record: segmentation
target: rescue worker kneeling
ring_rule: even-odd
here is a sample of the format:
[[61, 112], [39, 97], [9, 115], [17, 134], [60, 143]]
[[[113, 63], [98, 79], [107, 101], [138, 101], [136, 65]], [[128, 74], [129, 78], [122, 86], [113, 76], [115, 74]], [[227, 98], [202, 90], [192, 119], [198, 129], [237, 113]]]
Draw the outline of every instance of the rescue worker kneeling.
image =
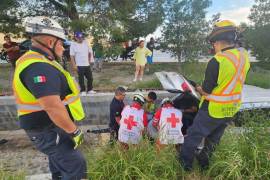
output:
[[134, 95], [132, 104], [130, 107], [129, 105], [125, 106], [121, 114], [121, 118], [119, 124], [120, 126], [118, 135], [118, 139], [121, 145], [125, 150], [129, 149], [129, 144], [133, 144], [134, 145], [139, 144], [142, 138], [142, 135], [144, 132], [145, 127], [147, 127], [147, 115], [144, 111], [142, 107], [145, 102], [144, 96], [140, 93]]
[[177, 151], [180, 152], [180, 146], [184, 141], [184, 137], [181, 130], [182, 126], [183, 126], [182, 121], [182, 112], [174, 107], [170, 99], [168, 98], [164, 98], [161, 104], [161, 108], [157, 110], [157, 111], [154, 116], [153, 123], [153, 127], [156, 127], [158, 130], [158, 138], [156, 144], [158, 152], [162, 147], [171, 144], [175, 145]]

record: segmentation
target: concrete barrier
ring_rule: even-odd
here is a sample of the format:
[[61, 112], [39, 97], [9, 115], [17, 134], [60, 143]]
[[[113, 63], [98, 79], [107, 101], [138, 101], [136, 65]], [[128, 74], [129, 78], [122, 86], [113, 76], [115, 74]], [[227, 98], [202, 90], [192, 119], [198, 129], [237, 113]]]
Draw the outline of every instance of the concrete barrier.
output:
[[[112, 99], [114, 95], [114, 93], [98, 93], [96, 94], [84, 96], [81, 97], [83, 104], [85, 110], [86, 116], [85, 120], [79, 123], [79, 125], [103, 125], [108, 124], [109, 120], [109, 106]], [[10, 96], [3, 96], [5, 97], [0, 97], [0, 130], [14, 130], [19, 129], [19, 127], [14, 97]], [[165, 97], [170, 97], [174, 94], [171, 94], [165, 91], [156, 91], [157, 95], [158, 95], [158, 99], [161, 99]], [[131, 102], [132, 96], [135, 92], [127, 92], [127, 97], [126, 95], [125, 103], [128, 104]], [[146, 95], [147, 95], [147, 92], [141, 92]]]

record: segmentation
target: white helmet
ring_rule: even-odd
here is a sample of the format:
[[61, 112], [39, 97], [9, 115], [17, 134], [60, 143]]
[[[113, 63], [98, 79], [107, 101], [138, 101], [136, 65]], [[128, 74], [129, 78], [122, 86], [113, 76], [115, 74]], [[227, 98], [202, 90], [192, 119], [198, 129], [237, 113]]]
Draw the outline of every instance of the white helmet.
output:
[[172, 103], [172, 101], [167, 97], [163, 99], [161, 103], [161, 106], [167, 103]]
[[142, 93], [136, 93], [135, 95], [134, 93], [133, 100], [141, 104], [142, 106], [145, 102], [145, 99]]
[[65, 40], [65, 32], [64, 30], [59, 23], [54, 20], [44, 16], [37, 16], [35, 17], [30, 17], [26, 18], [24, 26], [25, 26], [25, 30], [27, 33], [34, 34], [41, 34], [54, 36], [63, 40]]

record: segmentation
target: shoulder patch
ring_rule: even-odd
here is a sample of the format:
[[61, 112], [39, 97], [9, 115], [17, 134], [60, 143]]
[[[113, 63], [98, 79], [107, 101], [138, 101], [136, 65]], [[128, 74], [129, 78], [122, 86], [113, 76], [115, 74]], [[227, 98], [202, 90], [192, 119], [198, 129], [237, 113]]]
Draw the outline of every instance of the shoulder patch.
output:
[[35, 76], [34, 79], [34, 83], [45, 83], [46, 81], [46, 77], [44, 76]]

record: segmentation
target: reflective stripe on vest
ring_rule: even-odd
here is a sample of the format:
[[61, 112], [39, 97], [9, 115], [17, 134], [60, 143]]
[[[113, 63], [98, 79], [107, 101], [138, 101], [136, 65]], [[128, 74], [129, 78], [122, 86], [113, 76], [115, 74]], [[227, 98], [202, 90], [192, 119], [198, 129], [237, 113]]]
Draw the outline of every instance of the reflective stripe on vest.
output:
[[[25, 103], [23, 104], [17, 103], [17, 109], [20, 111], [40, 111], [44, 109], [38, 104], [32, 105], [34, 104], [25, 104]], [[80, 96], [78, 95], [79, 96], [75, 96], [70, 98], [66, 100], [67, 99], [62, 100], [63, 104], [66, 105], [70, 104], [78, 100]]]
[[245, 79], [244, 78], [244, 73], [245, 61], [244, 52], [243, 48], [239, 48], [240, 51], [239, 56], [239, 61], [236, 56], [230, 52], [226, 51], [218, 55], [224, 57], [233, 63], [234, 67], [236, 68], [236, 72], [235, 74], [224, 89], [222, 91], [220, 94], [211, 94], [207, 96], [205, 96], [205, 99], [216, 102], [225, 103], [229, 103], [234, 102], [241, 101], [241, 93], [237, 94], [232, 94], [232, 93], [235, 88], [237, 84], [237, 82], [239, 82], [243, 85]]
[[54, 67], [64, 75], [67, 81], [69, 87], [71, 91], [71, 94], [68, 94], [62, 102], [63, 104], [68, 106], [70, 112], [74, 120], [78, 121], [82, 120], [85, 116], [79, 94], [79, 89], [78, 85], [72, 76], [68, 72], [64, 70], [60, 64], [55, 61], [50, 61], [40, 54], [32, 51], [29, 51], [21, 57], [16, 63], [16, 67], [14, 75], [13, 86], [14, 94], [17, 106], [17, 110], [19, 116], [35, 112], [44, 110], [37, 101], [37, 100], [22, 83], [20, 79], [20, 73], [26, 68], [30, 65], [37, 62], [47, 63]]

